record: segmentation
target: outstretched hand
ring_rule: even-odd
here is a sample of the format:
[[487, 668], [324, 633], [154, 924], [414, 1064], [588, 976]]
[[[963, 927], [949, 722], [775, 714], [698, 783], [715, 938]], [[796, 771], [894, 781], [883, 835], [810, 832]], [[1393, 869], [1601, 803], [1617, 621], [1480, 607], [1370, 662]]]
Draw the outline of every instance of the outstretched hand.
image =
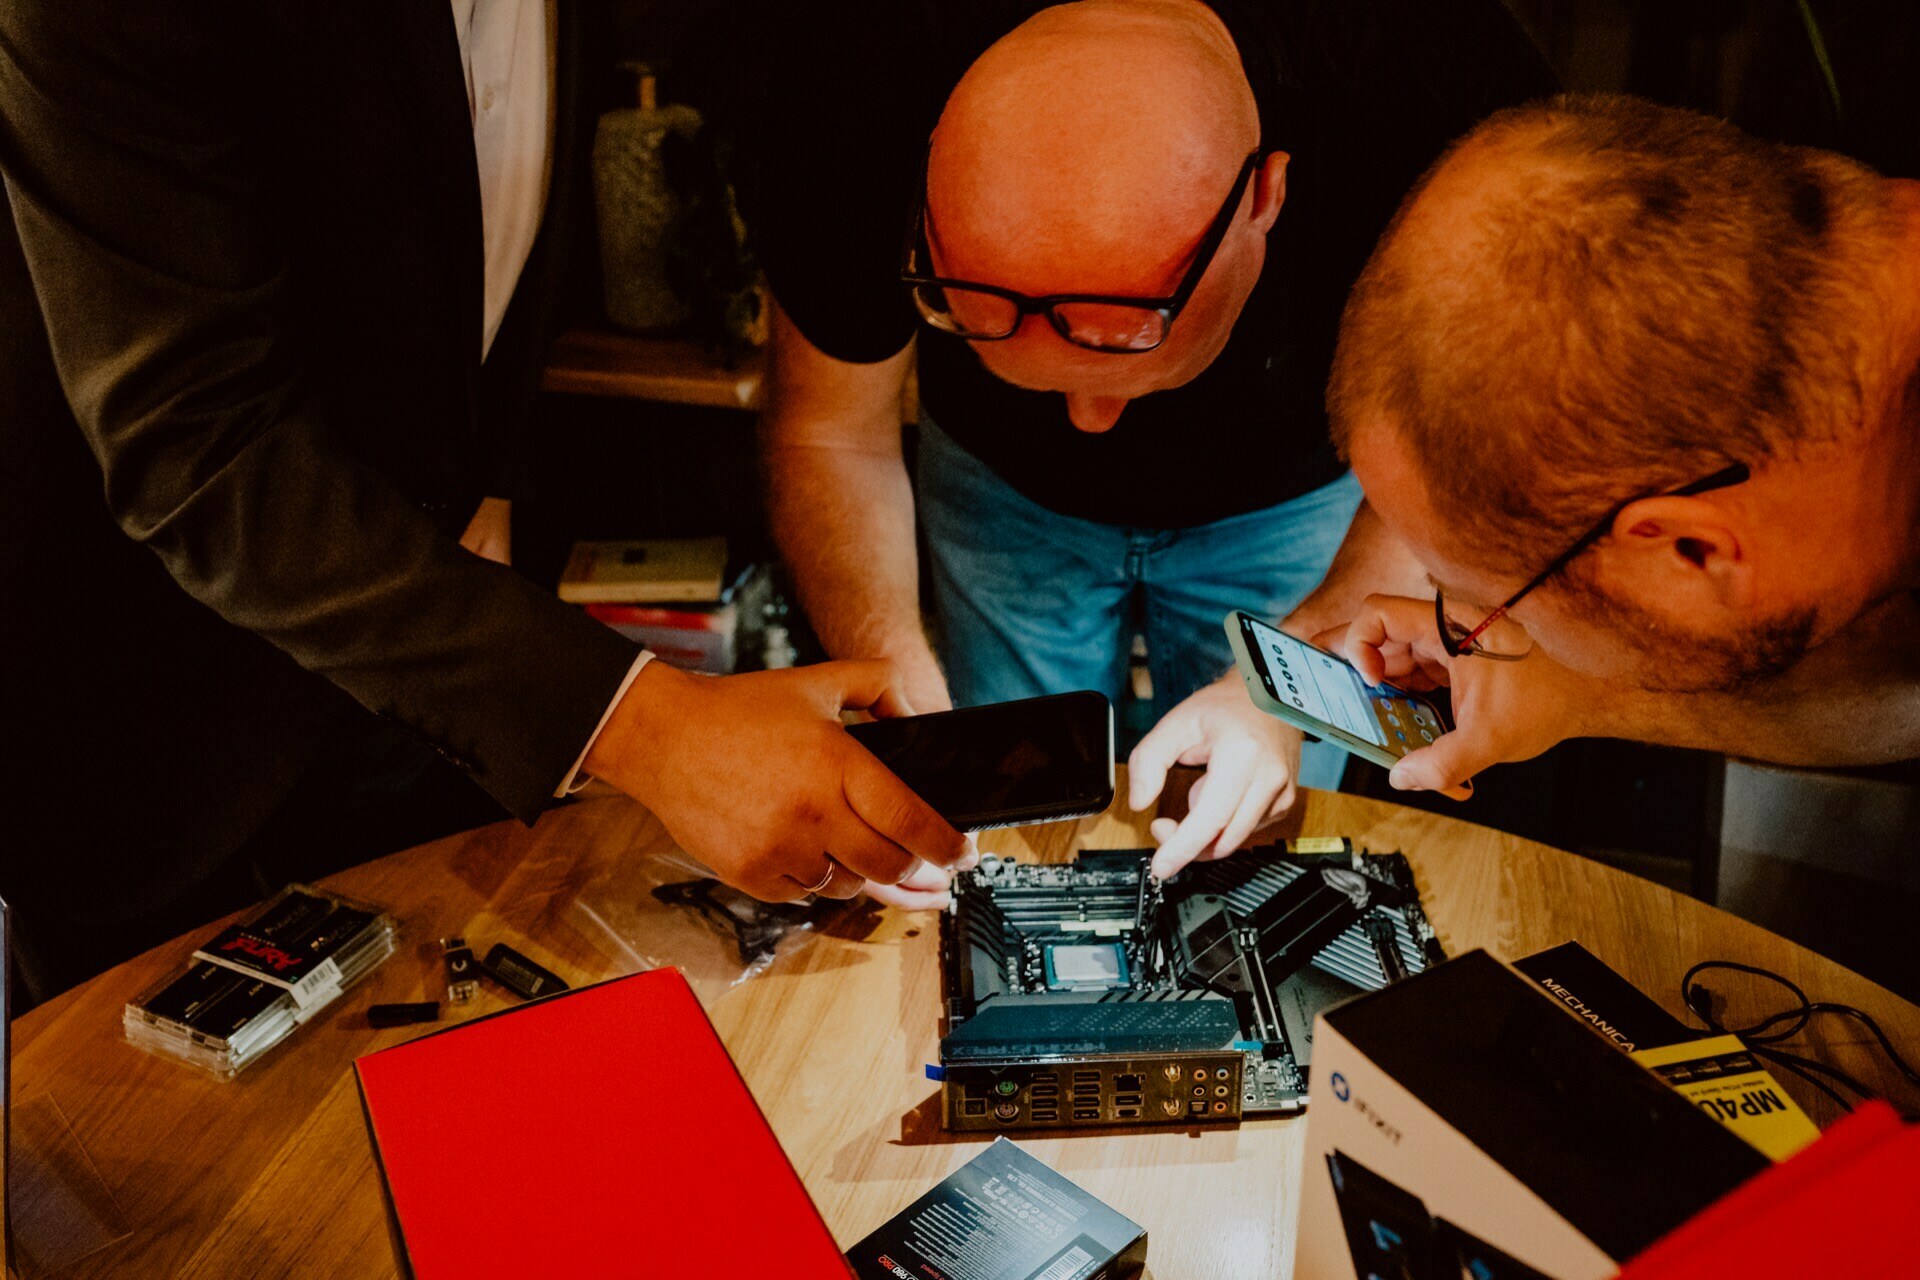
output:
[[1296, 780], [1303, 738], [1299, 731], [1254, 707], [1237, 674], [1231, 673], [1180, 702], [1140, 742], [1129, 758], [1130, 805], [1136, 812], [1156, 803], [1172, 765], [1205, 766], [1206, 772], [1189, 793], [1189, 811], [1184, 819], [1156, 818], [1149, 828], [1160, 846], [1152, 861], [1152, 874], [1164, 880], [1195, 859], [1223, 858], [1241, 847], [1254, 831], [1285, 814], [1297, 800]]
[[811, 667], [723, 677], [692, 675], [655, 661], [636, 678], [589, 753], [586, 770], [638, 799], [660, 818], [676, 841], [727, 883], [766, 901], [790, 901], [813, 893], [832, 898], [850, 898], [870, 885], [892, 889], [894, 901], [919, 902], [904, 895], [932, 892], [933, 876], [969, 859], [973, 845], [842, 729], [841, 711], [858, 708], [882, 716], [911, 714], [890, 664], [878, 661], [829, 663]]

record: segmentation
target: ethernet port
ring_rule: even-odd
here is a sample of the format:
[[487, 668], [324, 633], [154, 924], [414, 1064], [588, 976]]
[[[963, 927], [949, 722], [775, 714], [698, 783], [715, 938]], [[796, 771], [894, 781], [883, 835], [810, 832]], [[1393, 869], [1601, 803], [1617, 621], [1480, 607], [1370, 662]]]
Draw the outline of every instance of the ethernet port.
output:
[[1141, 1092], [1143, 1088], [1142, 1075], [1135, 1073], [1117, 1073], [1113, 1079], [1113, 1088], [1118, 1093], [1128, 1094]]

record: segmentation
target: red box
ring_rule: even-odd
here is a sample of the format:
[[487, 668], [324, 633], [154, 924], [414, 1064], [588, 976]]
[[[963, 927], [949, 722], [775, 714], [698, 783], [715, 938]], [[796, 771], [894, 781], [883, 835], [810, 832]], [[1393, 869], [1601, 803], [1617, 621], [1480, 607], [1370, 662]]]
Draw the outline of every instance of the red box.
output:
[[425, 1280], [483, 1280], [488, 1277], [769, 1275], [848, 1280], [844, 1260], [682, 974], [667, 968], [561, 993], [363, 1057], [354, 1064], [385, 1187], [397, 1259], [405, 1274]]

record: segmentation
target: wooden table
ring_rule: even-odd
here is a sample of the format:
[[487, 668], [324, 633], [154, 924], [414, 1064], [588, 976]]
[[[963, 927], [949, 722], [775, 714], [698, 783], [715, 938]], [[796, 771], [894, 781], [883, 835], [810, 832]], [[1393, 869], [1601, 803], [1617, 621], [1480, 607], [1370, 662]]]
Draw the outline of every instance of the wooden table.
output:
[[[16, 1026], [16, 1099], [51, 1093], [128, 1218], [132, 1235], [73, 1269], [73, 1276], [357, 1278], [394, 1276], [380, 1191], [350, 1066], [354, 1056], [407, 1039], [409, 1032], [368, 1030], [365, 1006], [438, 994], [437, 936], [462, 932], [477, 945], [507, 940], [571, 980], [593, 980], [619, 971], [572, 910], [580, 889], [618, 860], [669, 845], [658, 823], [635, 805], [609, 796], [551, 813], [531, 832], [505, 823], [395, 855], [332, 878], [332, 888], [395, 909], [407, 933], [402, 953], [295, 1038], [230, 1084], [137, 1051], [120, 1039], [121, 1005], [182, 957], [188, 940], [132, 961], [22, 1018]], [[710, 1013], [829, 1226], [849, 1245], [978, 1151], [982, 1140], [943, 1134], [922, 1067], [935, 1054], [937, 991], [935, 918], [888, 912], [822, 938], [714, 1002]], [[1693, 960], [1721, 956], [1763, 965], [1797, 981], [1815, 998], [1849, 1002], [1874, 1014], [1899, 1044], [1920, 1045], [1920, 1010], [1865, 979], [1771, 934], [1655, 885], [1571, 855], [1450, 819], [1348, 796], [1313, 792], [1271, 836], [1346, 835], [1374, 850], [1402, 849], [1413, 862], [1427, 908], [1450, 954], [1481, 946], [1510, 959], [1575, 937], [1677, 1013], [1677, 980]], [[1305, 1121], [1285, 1118], [1204, 1131], [1181, 1129], [1022, 1139], [1035, 1154], [1149, 1228], [1154, 1275], [1163, 1280], [1267, 1279], [1289, 1273]], [[1077, 848], [1146, 846], [1145, 819], [1121, 812], [1082, 822], [985, 836], [987, 850], [1061, 861]], [[1900, 1084], [1854, 1026], [1829, 1018], [1802, 1042], [1814, 1053], [1900, 1099]], [[1834, 1119], [1832, 1106], [1793, 1077], [1782, 1082], [1822, 1124]], [[449, 1170], [475, 1182], [475, 1217], [491, 1215], [479, 1170]], [[498, 996], [482, 995], [461, 1017], [499, 1007]]]

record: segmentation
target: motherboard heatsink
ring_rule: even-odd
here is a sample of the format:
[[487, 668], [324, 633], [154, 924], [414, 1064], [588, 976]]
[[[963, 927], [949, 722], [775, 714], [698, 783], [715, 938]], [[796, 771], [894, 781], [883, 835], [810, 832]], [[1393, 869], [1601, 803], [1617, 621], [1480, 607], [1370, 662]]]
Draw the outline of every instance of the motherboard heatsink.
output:
[[1314, 1015], [1346, 997], [1385, 986], [1444, 958], [1403, 855], [1355, 852], [1349, 842], [1320, 840], [1249, 848], [1226, 860], [1194, 864], [1164, 883], [1149, 875], [1150, 849], [1084, 851], [1072, 863], [1037, 865], [989, 856], [955, 880], [953, 905], [941, 920], [941, 963], [946, 1019], [939, 1063], [945, 1127], [966, 1130], [1229, 1121], [1254, 1112], [1294, 1112], [1304, 1107]]

